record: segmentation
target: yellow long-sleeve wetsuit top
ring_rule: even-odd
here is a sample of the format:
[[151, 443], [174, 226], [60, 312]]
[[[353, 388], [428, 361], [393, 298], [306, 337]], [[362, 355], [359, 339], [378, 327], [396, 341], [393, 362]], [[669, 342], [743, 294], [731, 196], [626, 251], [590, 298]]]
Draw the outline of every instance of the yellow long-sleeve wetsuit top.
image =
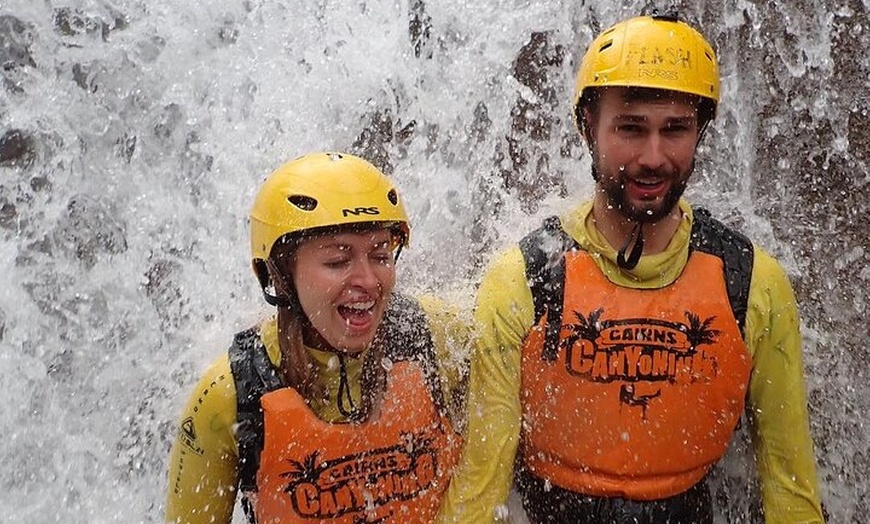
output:
[[[474, 322], [479, 330], [477, 348], [472, 357], [469, 381], [466, 444], [438, 519], [442, 522], [469, 524], [497, 522], [501, 513], [494, 510], [505, 504], [511, 487], [514, 462], [520, 438], [521, 422], [520, 378], [522, 345], [534, 321], [533, 299], [526, 279], [524, 258], [517, 246], [499, 256], [488, 269], [478, 291]], [[744, 338], [753, 362], [747, 398], [748, 408], [755, 418], [753, 440], [760, 479], [765, 516], [767, 524], [823, 523], [811, 436], [809, 432], [798, 313], [793, 292], [782, 267], [769, 255], [755, 246]], [[562, 217], [563, 230], [594, 258], [596, 265], [610, 281], [622, 287], [652, 289], [672, 284], [687, 263], [693, 215], [688, 202], [680, 201], [684, 219], [664, 252], [644, 257], [630, 273], [616, 266], [616, 253], [593, 224], [590, 201]]]
[[[195, 387], [178, 421], [188, 421], [195, 430], [195, 440], [190, 441], [190, 432], [180, 428], [171, 450], [165, 515], [167, 522], [186, 524], [227, 524], [231, 522], [237, 494], [238, 468], [238, 446], [234, 430], [237, 420], [236, 388], [226, 352], [207, 369]], [[430, 296], [417, 297], [426, 315], [436, 352], [445, 399], [454, 399], [464, 385], [465, 351], [468, 340], [468, 318], [458, 314], [460, 310]], [[331, 360], [335, 354], [308, 348], [330, 394], [327, 402], [312, 402], [310, 406], [322, 420], [330, 422], [347, 421], [338, 408], [335, 392], [339, 391], [339, 369]], [[273, 317], [260, 325], [260, 336], [272, 363], [277, 366], [280, 359], [276, 321]], [[360, 399], [360, 381], [363, 358], [350, 358], [345, 362], [352, 398]]]

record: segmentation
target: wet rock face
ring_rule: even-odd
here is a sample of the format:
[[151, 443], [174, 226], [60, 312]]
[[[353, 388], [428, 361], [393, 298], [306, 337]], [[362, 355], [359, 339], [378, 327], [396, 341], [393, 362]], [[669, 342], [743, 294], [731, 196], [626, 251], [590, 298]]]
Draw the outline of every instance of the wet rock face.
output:
[[183, 277], [183, 269], [179, 262], [169, 259], [162, 258], [153, 260], [145, 275], [145, 282], [144, 287], [145, 293], [154, 306], [158, 314], [162, 328], [166, 330], [176, 328], [185, 322], [189, 316], [188, 311], [189, 301], [182, 290], [180, 282]]
[[0, 20], [0, 69], [7, 71], [27, 66], [32, 67], [36, 65], [30, 50], [33, 40], [33, 28], [12, 15], [1, 15]]
[[0, 197], [0, 227], [7, 229], [13, 229], [18, 216], [18, 210], [14, 203], [9, 201], [4, 197]]
[[367, 123], [360, 132], [351, 147], [350, 152], [365, 158], [383, 172], [390, 176], [394, 168], [390, 153], [390, 147], [395, 137], [393, 116], [390, 110], [386, 109], [381, 111], [376, 111], [370, 114]]
[[554, 79], [558, 79], [561, 66], [565, 57], [565, 50], [563, 46], [552, 42], [552, 32], [533, 32], [528, 41], [520, 50], [514, 63], [513, 70], [514, 75], [518, 81], [530, 89], [535, 95], [540, 103], [544, 103], [551, 107], [555, 107], [560, 102], [557, 91], [554, 85]]
[[61, 221], [55, 231], [55, 242], [60, 246], [67, 248], [80, 260], [90, 267], [94, 265], [101, 254], [118, 254], [127, 251], [126, 226], [111, 202], [103, 198], [86, 195], [77, 195], [71, 198], [67, 206], [66, 215]]
[[59, 8], [54, 11], [54, 23], [55, 31], [63, 36], [72, 37], [83, 35], [98, 35], [103, 41], [107, 40], [111, 32], [119, 29], [123, 29], [127, 27], [127, 23], [125, 17], [120, 14], [111, 14], [108, 20], [89, 16], [78, 9], [72, 9], [68, 7]]
[[433, 52], [430, 46], [431, 26], [432, 22], [430, 17], [427, 12], [424, 0], [413, 0], [410, 6], [409, 13], [409, 24], [408, 29], [413, 47], [414, 55], [419, 58], [432, 58]]
[[852, 336], [854, 326], [865, 324], [870, 255], [867, 242], [868, 156], [870, 149], [867, 128], [870, 100], [866, 94], [870, 69], [866, 54], [870, 41], [864, 7], [850, 0], [830, 14], [828, 26], [814, 32], [824, 37], [811, 43], [795, 42], [811, 30], [814, 18], [795, 16], [785, 5], [758, 18], [764, 34], [774, 35], [772, 43], [748, 50], [746, 75], [753, 64], [761, 64], [760, 77], [773, 95], [760, 101], [759, 127], [754, 139], [756, 156], [752, 176], [752, 201], [772, 225], [777, 240], [791, 248], [797, 262], [790, 275], [804, 322], [809, 327], [804, 336], [820, 333], [819, 346], [806, 351], [811, 415], [822, 481], [827, 489], [859, 485], [870, 475], [868, 456], [844, 450], [844, 444], [862, 441], [860, 418], [833, 415], [842, 412], [865, 413], [870, 406], [870, 396], [829, 386], [835, 384], [865, 383], [870, 351], [861, 338]]
[[578, 142], [575, 132], [569, 127], [566, 135], [565, 122], [557, 110], [562, 105], [561, 92], [558, 88], [566, 55], [564, 46], [558, 43], [551, 31], [537, 31], [531, 33], [513, 61], [512, 74], [522, 87], [511, 109], [511, 130], [497, 146], [494, 157], [495, 177], [503, 186], [505, 190], [516, 198], [528, 212], [536, 211], [542, 200], [551, 194], [565, 195], [564, 173], [554, 166], [552, 142], [562, 143], [559, 152], [560, 156], [570, 156], [570, 151]]
[[11, 167], [29, 163], [33, 158], [35, 154], [35, 139], [28, 133], [19, 129], [9, 129], [0, 138], [0, 166], [5, 167]]

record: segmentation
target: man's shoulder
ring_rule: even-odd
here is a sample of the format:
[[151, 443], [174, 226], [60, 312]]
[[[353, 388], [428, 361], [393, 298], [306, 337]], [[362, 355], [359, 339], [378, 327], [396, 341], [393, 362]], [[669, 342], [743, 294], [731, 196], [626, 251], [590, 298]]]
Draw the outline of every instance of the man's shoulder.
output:
[[779, 260], [758, 245], [754, 245], [753, 284], [757, 283], [766, 287], [772, 287], [786, 285], [790, 286], [789, 279], [786, 269], [779, 261]]
[[752, 245], [751, 241], [747, 235], [737, 228], [716, 217], [707, 209], [703, 207], [692, 207], [693, 220], [692, 227], [692, 238], [695, 243], [708, 238], [715, 238], [727, 241], [738, 242], [745, 245]]

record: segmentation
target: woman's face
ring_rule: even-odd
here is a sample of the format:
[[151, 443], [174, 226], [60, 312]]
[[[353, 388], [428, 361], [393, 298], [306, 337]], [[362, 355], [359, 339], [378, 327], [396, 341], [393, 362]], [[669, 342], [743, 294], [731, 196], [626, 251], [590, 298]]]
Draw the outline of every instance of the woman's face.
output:
[[296, 248], [289, 268], [300, 304], [314, 331], [305, 333], [306, 343], [325, 349], [334, 349], [354, 353], [362, 352], [372, 343], [378, 326], [382, 320], [395, 283], [395, 272], [392, 234], [383, 228], [370, 231], [329, 234], [304, 240]]

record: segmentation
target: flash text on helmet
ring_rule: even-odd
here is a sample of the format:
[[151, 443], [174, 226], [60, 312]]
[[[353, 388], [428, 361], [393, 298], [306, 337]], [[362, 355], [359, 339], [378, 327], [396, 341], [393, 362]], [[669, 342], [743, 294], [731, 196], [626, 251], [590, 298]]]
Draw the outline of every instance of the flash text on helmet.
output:
[[687, 69], [693, 68], [693, 62], [690, 50], [678, 47], [668, 47], [662, 48], [658, 47], [636, 46], [632, 46], [628, 52], [628, 61], [634, 61], [639, 66], [645, 66], [649, 67], [660, 66], [664, 66]]

